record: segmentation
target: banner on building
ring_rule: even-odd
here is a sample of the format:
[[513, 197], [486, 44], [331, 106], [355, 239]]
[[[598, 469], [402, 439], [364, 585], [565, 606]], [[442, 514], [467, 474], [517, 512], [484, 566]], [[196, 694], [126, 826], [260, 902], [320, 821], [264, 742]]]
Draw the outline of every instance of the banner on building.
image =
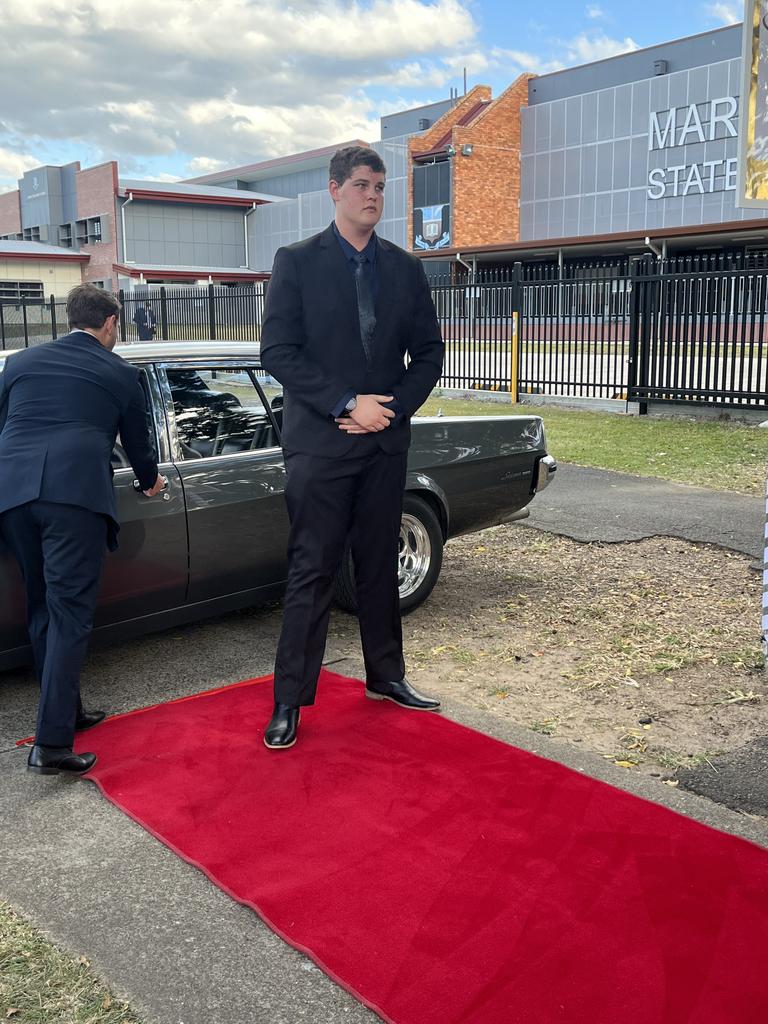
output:
[[745, 9], [742, 42], [742, 84], [739, 123], [739, 153], [736, 206], [768, 208], [768, 0], [745, 0]]
[[450, 246], [450, 203], [444, 203], [431, 206], [414, 208], [414, 248], [422, 250], [432, 250], [444, 248]]

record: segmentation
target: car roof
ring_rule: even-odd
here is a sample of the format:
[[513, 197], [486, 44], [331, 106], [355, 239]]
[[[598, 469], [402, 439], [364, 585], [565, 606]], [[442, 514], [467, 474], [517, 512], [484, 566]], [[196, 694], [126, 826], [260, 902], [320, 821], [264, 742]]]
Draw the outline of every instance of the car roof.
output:
[[[133, 363], [143, 363], [173, 361], [180, 361], [192, 363], [198, 362], [202, 359], [230, 362], [246, 361], [250, 363], [259, 361], [260, 345], [254, 342], [195, 340], [193, 341], [175, 341], [141, 342], [116, 346], [114, 352]], [[0, 351], [0, 369], [5, 358], [17, 350]]]

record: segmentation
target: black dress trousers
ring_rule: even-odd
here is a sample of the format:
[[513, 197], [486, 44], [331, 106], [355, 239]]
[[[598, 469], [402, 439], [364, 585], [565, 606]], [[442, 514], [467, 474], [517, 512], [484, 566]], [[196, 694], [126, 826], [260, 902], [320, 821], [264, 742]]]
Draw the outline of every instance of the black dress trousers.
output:
[[360, 454], [335, 459], [286, 451], [286, 501], [290, 520], [289, 567], [282, 628], [275, 665], [275, 701], [293, 706], [313, 704], [326, 643], [334, 576], [341, 560], [348, 537], [351, 541], [355, 568], [360, 631], [367, 680], [384, 682], [402, 679], [404, 670], [397, 572], [400, 524], [408, 453], [383, 453], [373, 435], [360, 437]]

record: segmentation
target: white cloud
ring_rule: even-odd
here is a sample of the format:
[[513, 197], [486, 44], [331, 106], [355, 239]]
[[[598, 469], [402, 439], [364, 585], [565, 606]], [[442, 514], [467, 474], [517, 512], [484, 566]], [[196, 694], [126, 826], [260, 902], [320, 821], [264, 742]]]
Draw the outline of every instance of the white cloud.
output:
[[187, 166], [187, 172], [188, 176], [202, 176], [213, 173], [224, 168], [226, 166], [224, 161], [209, 157], [196, 157], [189, 162]]
[[594, 4], [589, 4], [586, 9], [586, 13], [588, 18], [596, 20], [604, 17], [605, 13], [599, 6]]
[[565, 65], [558, 59], [546, 59], [530, 52], [511, 49], [494, 48], [492, 54], [496, 65], [509, 70], [510, 78], [522, 72], [528, 72], [536, 74], [544, 74], [562, 69]]
[[13, 138], [43, 138], [141, 170], [141, 160], [183, 154], [195, 169], [244, 163], [357, 137], [378, 138], [377, 112], [365, 91], [370, 86], [442, 89], [464, 65], [472, 75], [482, 69], [484, 57], [473, 48], [477, 30], [467, 0], [293, 0], [289, 5], [273, 0], [191, 0], [119, 0], [3, 0], [3, 58], [0, 69], [4, 124], [0, 123], [0, 145]]
[[638, 44], [629, 37], [619, 40], [610, 38], [603, 33], [595, 35], [588, 35], [583, 33], [566, 43], [567, 58], [570, 62], [587, 63], [608, 58], [618, 54], [632, 51], [639, 48]]
[[712, 17], [726, 25], [735, 24], [741, 22], [743, 18], [743, 9], [734, 3], [717, 2], [705, 4], [706, 13]]
[[375, 0], [369, 5], [341, 0], [296, 0], [288, 7], [278, 0], [255, 3], [244, 0], [220, 0], [214, 10], [209, 0], [164, 0], [162, 31], [156, 29], [158, 11], [156, 0], [89, 0], [74, 6], [70, 0], [4, 0], [4, 21], [28, 31], [41, 31], [53, 24], [63, 47], [87, 48], [97, 32], [109, 45], [110, 36], [124, 45], [124, 63], [129, 66], [143, 52], [155, 55], [186, 53], [190, 58], [224, 60], [248, 60], [255, 76], [259, 74], [258, 59], [279, 54], [326, 56], [333, 59], [363, 61], [383, 57], [399, 58], [403, 52], [426, 52], [455, 45], [475, 34], [472, 16], [460, 0]]
[[10, 190], [15, 190], [18, 186], [18, 180], [26, 171], [40, 166], [43, 161], [39, 158], [27, 153], [19, 152], [0, 146], [0, 193]]

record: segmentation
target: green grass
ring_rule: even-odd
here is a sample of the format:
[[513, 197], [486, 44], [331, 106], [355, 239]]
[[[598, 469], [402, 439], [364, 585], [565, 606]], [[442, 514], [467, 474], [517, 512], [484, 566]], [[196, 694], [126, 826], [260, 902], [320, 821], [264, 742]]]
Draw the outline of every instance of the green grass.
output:
[[514, 405], [510, 403], [432, 396], [419, 411], [419, 415], [435, 415], [439, 408], [446, 415], [541, 415], [545, 425], [549, 452], [561, 462], [665, 479], [698, 486], [753, 495], [764, 495], [766, 486], [766, 463], [768, 459], [768, 429], [752, 425], [690, 419], [666, 419], [563, 409], [554, 406]]
[[23, 1024], [141, 1024], [141, 1020], [126, 1003], [119, 1000], [102, 984], [85, 958], [77, 958], [64, 953], [43, 937], [41, 933], [22, 920], [5, 903], [0, 903], [0, 1020]]

